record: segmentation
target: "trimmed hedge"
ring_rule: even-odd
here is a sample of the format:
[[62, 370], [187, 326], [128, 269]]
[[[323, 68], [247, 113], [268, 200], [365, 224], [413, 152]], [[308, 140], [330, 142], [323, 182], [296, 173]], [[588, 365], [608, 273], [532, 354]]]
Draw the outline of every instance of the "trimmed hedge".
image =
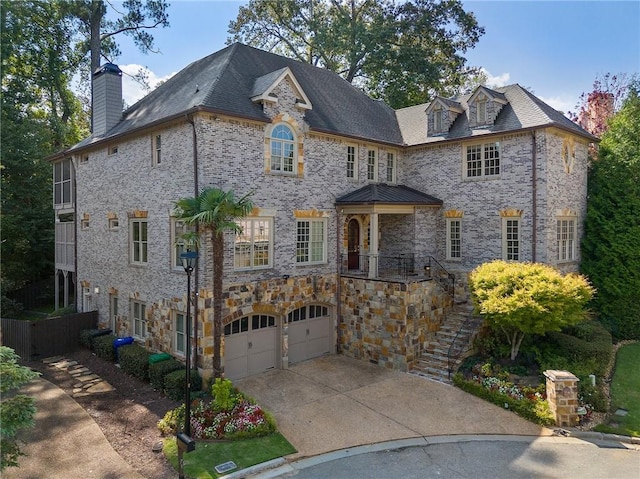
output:
[[108, 334], [102, 336], [94, 337], [92, 341], [93, 349], [97, 356], [102, 359], [112, 362], [116, 361], [115, 351], [113, 347], [113, 341], [117, 338], [112, 334]]
[[80, 345], [88, 349], [92, 350], [93, 348], [93, 336], [92, 332], [95, 330], [88, 329], [86, 330], [82, 330], [80, 331], [79, 340]]
[[162, 392], [165, 388], [165, 377], [171, 372], [184, 369], [183, 363], [173, 358], [172, 358], [149, 365], [149, 380], [152, 387]]
[[143, 380], [148, 381], [149, 377], [149, 358], [151, 353], [141, 346], [135, 343], [128, 345], [120, 346], [118, 349], [118, 358], [122, 370], [133, 376]]
[[[185, 369], [184, 368], [171, 372], [165, 376], [165, 394], [171, 399], [179, 401], [184, 398], [185, 384]], [[201, 391], [202, 387], [202, 380], [197, 371], [191, 370], [191, 393]]]
[[460, 373], [453, 376], [453, 384], [464, 391], [504, 408], [505, 404], [508, 405], [508, 408], [520, 416], [542, 426], [549, 426], [554, 424], [555, 420], [551, 414], [547, 401], [531, 401], [524, 399], [516, 399], [508, 395], [495, 390], [491, 390], [476, 382], [466, 380]]

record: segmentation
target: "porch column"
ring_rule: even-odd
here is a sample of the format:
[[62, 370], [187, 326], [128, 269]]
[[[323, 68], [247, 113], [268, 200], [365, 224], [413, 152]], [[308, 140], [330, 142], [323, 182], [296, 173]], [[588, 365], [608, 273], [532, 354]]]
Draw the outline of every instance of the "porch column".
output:
[[54, 309], [57, 310], [59, 309], [59, 297], [60, 293], [59, 282], [59, 270], [56, 270], [55, 276], [54, 291], [55, 296]]
[[377, 278], [378, 274], [378, 235], [378, 213], [371, 213], [370, 218], [370, 236], [369, 253], [370, 257], [369, 272], [369, 278]]

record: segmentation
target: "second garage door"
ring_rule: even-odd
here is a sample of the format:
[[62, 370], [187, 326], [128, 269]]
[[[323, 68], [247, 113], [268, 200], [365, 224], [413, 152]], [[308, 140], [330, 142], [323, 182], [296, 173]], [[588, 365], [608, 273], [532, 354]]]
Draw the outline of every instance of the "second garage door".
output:
[[226, 325], [224, 329], [225, 340], [224, 361], [225, 377], [234, 380], [239, 379], [277, 367], [277, 346], [278, 330], [275, 317], [266, 315], [249, 315], [236, 320]]
[[310, 305], [291, 311], [288, 315], [288, 351], [289, 363], [295, 363], [330, 353], [332, 352], [333, 340], [333, 332], [332, 321], [327, 307], [319, 305]]

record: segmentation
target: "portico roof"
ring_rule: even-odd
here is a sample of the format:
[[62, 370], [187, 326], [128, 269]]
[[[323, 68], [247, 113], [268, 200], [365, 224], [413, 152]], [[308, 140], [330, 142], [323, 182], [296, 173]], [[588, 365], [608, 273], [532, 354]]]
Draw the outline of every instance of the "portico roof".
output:
[[417, 206], [438, 207], [442, 205], [443, 201], [430, 195], [404, 185], [391, 185], [383, 183], [372, 183], [337, 198], [335, 204], [346, 213], [371, 213], [394, 214], [412, 214]]

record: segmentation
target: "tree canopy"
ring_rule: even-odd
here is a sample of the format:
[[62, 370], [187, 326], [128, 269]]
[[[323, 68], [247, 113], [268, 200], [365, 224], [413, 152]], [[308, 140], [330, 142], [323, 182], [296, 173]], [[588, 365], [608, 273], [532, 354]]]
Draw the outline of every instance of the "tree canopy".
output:
[[470, 274], [470, 286], [476, 310], [483, 316], [491, 328], [505, 334], [511, 348], [511, 361], [516, 358], [523, 339], [526, 334], [542, 334], [552, 331], [559, 331], [563, 328], [577, 323], [587, 318], [585, 307], [592, 297], [594, 290], [583, 276], [571, 274], [563, 276], [553, 267], [538, 263], [527, 263], [507, 262], [499, 260], [480, 265]]
[[409, 0], [403, 3], [390, 0], [251, 0], [247, 6], [241, 7], [235, 21], [230, 22], [228, 43], [238, 41], [334, 71], [351, 83], [361, 86], [372, 97], [382, 99], [394, 108], [398, 108], [428, 101], [435, 94], [449, 95], [476, 70], [466, 67], [466, 60], [462, 55], [476, 44], [484, 31], [478, 24], [473, 14], [464, 10], [459, 0]]
[[611, 329], [613, 336], [617, 339], [640, 339], [640, 218], [637, 214], [640, 210], [640, 122], [640, 83], [636, 82], [630, 85], [630, 92], [619, 112], [610, 119], [607, 131], [603, 134], [597, 159], [592, 162], [589, 172], [587, 213], [585, 221], [585, 233], [582, 245], [582, 270], [590, 279], [598, 291], [594, 304], [600, 320]]

